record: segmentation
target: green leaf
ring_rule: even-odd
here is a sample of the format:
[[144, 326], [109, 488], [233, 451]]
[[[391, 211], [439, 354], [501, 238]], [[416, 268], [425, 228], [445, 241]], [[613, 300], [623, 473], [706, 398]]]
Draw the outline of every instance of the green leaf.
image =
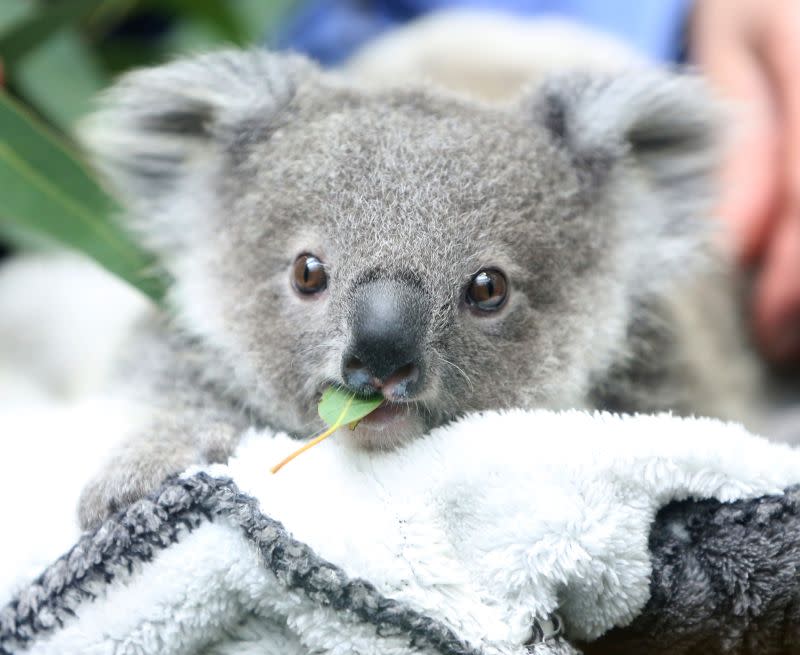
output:
[[9, 71], [17, 90], [44, 116], [65, 131], [70, 131], [78, 119], [87, 113], [97, 92], [108, 83], [104, 74], [91, 52], [75, 29], [65, 29], [56, 34]]
[[323, 421], [332, 428], [348, 424], [356, 423], [376, 409], [384, 400], [383, 396], [379, 394], [366, 397], [362, 397], [337, 387], [331, 386], [324, 390], [318, 408], [318, 412]]
[[126, 233], [112, 218], [117, 209], [76, 155], [57, 137], [29, 116], [5, 94], [0, 94], [0, 131], [4, 138], [0, 145], [0, 234], [16, 243], [24, 242], [20, 235], [30, 235], [29, 240], [51, 240], [84, 253], [141, 290], [156, 301], [163, 296], [163, 282], [155, 276], [153, 259], [139, 249]]
[[367, 397], [359, 396], [336, 387], [331, 386], [324, 390], [318, 409], [320, 417], [330, 426], [311, 440], [296, 450], [270, 469], [273, 474], [281, 470], [285, 465], [331, 436], [342, 426], [346, 424], [353, 426], [377, 408], [384, 400], [383, 396], [379, 394]]
[[0, 92], [0, 129], [5, 145], [18, 154], [30, 167], [35, 169], [54, 186], [64, 193], [79, 199], [83, 206], [95, 213], [108, 214], [114, 207], [113, 202], [98, 184], [87, 166], [64, 140], [38, 121], [20, 104], [4, 93]]

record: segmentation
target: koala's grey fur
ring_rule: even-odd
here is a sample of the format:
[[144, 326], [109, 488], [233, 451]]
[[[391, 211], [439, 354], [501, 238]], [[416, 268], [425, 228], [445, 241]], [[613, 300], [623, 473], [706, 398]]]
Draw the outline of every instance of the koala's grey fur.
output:
[[[341, 381], [341, 356], [347, 344], [353, 289], [360, 282], [385, 278], [414, 281], [429, 316], [425, 342], [427, 385], [409, 406], [403, 430], [368, 442], [392, 445], [469, 411], [514, 407], [586, 407], [596, 405], [638, 410], [672, 408], [682, 413], [725, 414], [730, 394], [724, 378], [702, 388], [707, 379], [670, 329], [663, 299], [708, 263], [710, 180], [716, 161], [713, 109], [697, 79], [650, 71], [616, 75], [565, 75], [548, 80], [511, 106], [489, 106], [430, 88], [367, 89], [320, 70], [303, 58], [252, 51], [205, 55], [130, 74], [112, 89], [88, 130], [96, 160], [120, 194], [146, 244], [158, 254], [173, 279], [170, 319], [152, 319], [130, 359], [136, 363], [131, 386], [148, 393], [153, 418], [141, 435], [124, 445], [103, 475], [86, 488], [81, 504], [81, 524], [90, 526], [110, 510], [145, 493], [167, 475], [195, 462], [225, 460], [245, 427], [260, 424], [305, 437], [321, 427], [315, 407], [325, 385]], [[489, 265], [506, 271], [511, 289], [507, 306], [495, 316], [479, 317], [464, 308], [463, 292], [473, 274]], [[288, 281], [294, 258], [307, 251], [325, 261], [330, 285], [320, 298], [299, 298]]]

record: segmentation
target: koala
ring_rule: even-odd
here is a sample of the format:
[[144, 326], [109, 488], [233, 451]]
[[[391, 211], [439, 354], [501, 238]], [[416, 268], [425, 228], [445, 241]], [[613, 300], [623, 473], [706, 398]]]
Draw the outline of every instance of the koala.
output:
[[383, 393], [383, 406], [341, 437], [359, 448], [390, 449], [469, 412], [507, 408], [590, 408], [728, 415], [739, 393], [717, 366], [734, 356], [714, 341], [697, 356], [671, 328], [670, 293], [710, 266], [712, 175], [716, 162], [715, 111], [698, 79], [657, 71], [555, 75], [506, 104], [489, 104], [425, 85], [373, 88], [319, 68], [303, 57], [256, 51], [225, 51], [181, 60], [126, 75], [107, 93], [85, 132], [95, 162], [120, 198], [134, 232], [158, 257], [171, 280], [166, 312], [152, 313], [128, 348], [121, 378], [148, 408], [148, 418], [83, 492], [78, 513], [84, 528], [155, 488], [163, 478], [196, 463], [226, 460], [247, 427], [265, 427], [305, 438], [323, 427], [315, 409], [323, 389], [333, 384], [360, 394]]

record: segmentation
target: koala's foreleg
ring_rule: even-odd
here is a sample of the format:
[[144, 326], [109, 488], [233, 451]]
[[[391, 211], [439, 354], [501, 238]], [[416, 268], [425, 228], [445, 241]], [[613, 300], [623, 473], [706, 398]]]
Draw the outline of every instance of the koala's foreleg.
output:
[[188, 415], [177, 417], [160, 417], [148, 423], [148, 428], [140, 431], [124, 442], [114, 451], [98, 475], [85, 486], [79, 499], [78, 516], [81, 528], [85, 530], [95, 527], [110, 515], [156, 490], [168, 476], [181, 472], [191, 465], [226, 461], [235, 448], [242, 430], [242, 425], [217, 421], [209, 423], [203, 415]]

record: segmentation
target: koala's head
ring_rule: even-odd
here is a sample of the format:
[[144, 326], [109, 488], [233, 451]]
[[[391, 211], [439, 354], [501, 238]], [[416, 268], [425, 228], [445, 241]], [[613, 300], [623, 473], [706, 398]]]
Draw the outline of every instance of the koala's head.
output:
[[704, 232], [709, 173], [712, 165], [711, 113], [698, 81], [654, 72], [612, 76], [565, 76], [545, 82], [512, 107], [487, 106], [427, 89], [365, 90], [319, 70], [304, 59], [258, 52], [226, 52], [186, 60], [128, 75], [111, 91], [89, 129], [91, 147], [137, 221], [148, 246], [157, 252], [174, 279], [171, 300], [182, 328], [219, 355], [236, 386], [279, 428], [306, 435], [315, 427], [316, 402], [323, 388], [334, 383], [364, 394], [380, 390], [391, 403], [352, 433], [361, 444], [389, 444], [474, 409], [580, 405], [591, 376], [607, 368], [618, 354], [636, 302], [663, 289], [690, 264]]

